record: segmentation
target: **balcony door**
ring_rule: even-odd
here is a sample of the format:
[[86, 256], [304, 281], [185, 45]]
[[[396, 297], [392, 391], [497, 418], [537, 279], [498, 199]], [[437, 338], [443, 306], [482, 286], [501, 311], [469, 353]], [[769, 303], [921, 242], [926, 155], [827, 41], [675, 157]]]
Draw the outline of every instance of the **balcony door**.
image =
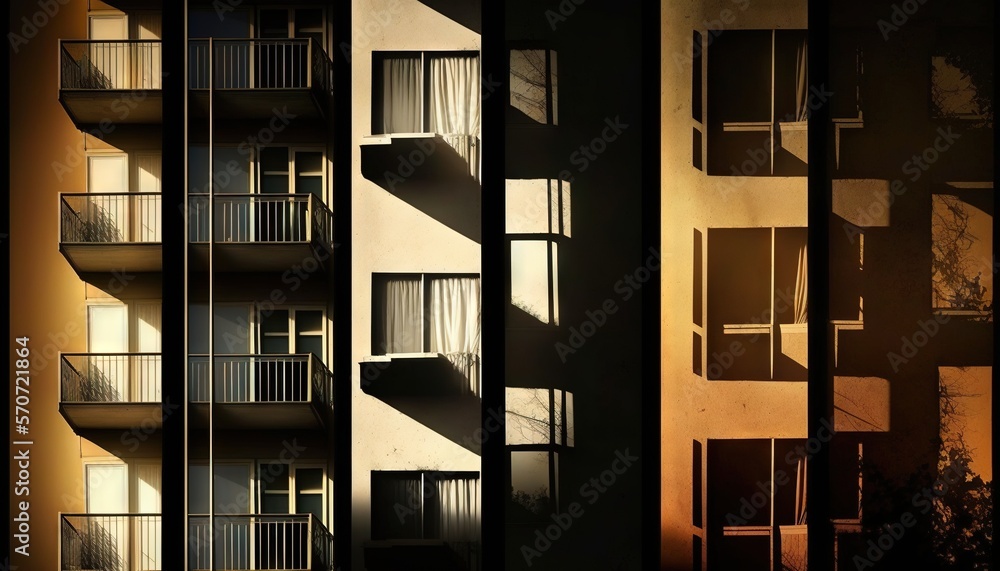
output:
[[100, 402], [127, 402], [129, 398], [129, 387], [127, 359], [122, 355], [128, 352], [128, 331], [127, 310], [125, 305], [92, 305], [88, 307], [88, 351], [91, 355], [87, 362], [89, 370], [81, 372], [86, 380], [82, 391], [85, 400]]
[[[259, 345], [263, 355], [292, 355], [311, 354], [324, 361], [325, 348], [324, 335], [324, 313], [322, 309], [293, 309], [264, 312], [259, 318]], [[309, 401], [309, 360], [298, 359], [266, 358], [261, 360], [255, 398], [259, 401]]]
[[106, 243], [113, 243], [130, 241], [129, 207], [128, 202], [129, 182], [127, 154], [95, 154], [87, 156], [88, 190], [93, 196], [88, 197], [86, 212], [81, 213], [84, 219], [86, 241]]
[[162, 156], [160, 152], [144, 152], [136, 154], [136, 183], [133, 187], [138, 189], [138, 193], [152, 193], [156, 195], [136, 197], [133, 216], [135, 221], [134, 240], [140, 242], [161, 242], [160, 222], [161, 218], [161, 196]]
[[162, 302], [140, 302], [135, 304], [135, 350], [145, 355], [137, 356], [133, 361], [132, 381], [131, 385], [133, 400], [144, 402], [158, 402], [162, 399], [161, 386], [161, 362], [160, 358], [161, 346], [161, 324]]
[[123, 464], [87, 464], [85, 468], [86, 496], [86, 510], [89, 515], [81, 533], [83, 541], [90, 555], [88, 568], [121, 571], [128, 569], [129, 554], [128, 527], [128, 518], [123, 515], [129, 512], [127, 466]]
[[145, 41], [133, 45], [133, 55], [134, 63], [132, 80], [136, 89], [161, 89], [161, 46], [159, 42], [161, 38], [162, 20], [161, 15], [156, 12], [139, 12], [134, 14], [130, 22], [132, 30], [131, 37], [137, 39]]
[[309, 239], [310, 214], [308, 196], [312, 193], [317, 201], [325, 203], [326, 178], [324, 164], [324, 155], [321, 150], [284, 147], [266, 147], [259, 150], [258, 187], [261, 195], [302, 195], [298, 196], [261, 196], [255, 216], [258, 241], [292, 241], [303, 242]]
[[144, 463], [135, 465], [136, 478], [134, 499], [138, 515], [132, 523], [132, 549], [135, 556], [135, 569], [142, 571], [162, 570], [162, 529], [160, 517], [161, 509], [162, 470], [161, 463]]
[[[260, 88], [305, 88], [309, 86], [309, 43], [303, 42], [265, 42], [258, 45], [257, 56]], [[262, 8], [259, 13], [257, 32], [258, 38], [275, 40], [286, 39], [298, 39], [315, 40], [320, 48], [324, 46], [324, 25], [323, 10], [319, 8]]]
[[[265, 514], [305, 516], [311, 514], [321, 523], [325, 525], [325, 472], [322, 467], [272, 462], [260, 464], [260, 513]], [[255, 550], [258, 564], [265, 568], [275, 568], [270, 566], [279, 561], [287, 562], [287, 568], [307, 568], [310, 540], [305, 518], [263, 518], [257, 528], [257, 539]]]
[[127, 19], [125, 15], [117, 14], [101, 15], [91, 15], [89, 19], [89, 31], [90, 39], [95, 41], [90, 48], [88, 72], [95, 76], [95, 84], [104, 86], [108, 89], [131, 89], [129, 53], [127, 40], [128, 36]]

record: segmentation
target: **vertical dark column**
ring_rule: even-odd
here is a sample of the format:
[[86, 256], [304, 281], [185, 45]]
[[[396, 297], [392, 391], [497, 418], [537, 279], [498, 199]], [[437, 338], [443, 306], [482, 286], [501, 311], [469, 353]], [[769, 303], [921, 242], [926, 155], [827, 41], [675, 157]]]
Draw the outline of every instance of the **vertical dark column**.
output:
[[[992, 307], [993, 313], [992, 317], [993, 323], [992, 377], [992, 387], [997, 387], [1000, 374], [996, 365], [997, 353], [997, 343], [1000, 338], [1000, 323], [996, 311], [995, 293]], [[992, 270], [995, 281], [1000, 266], [997, 265], [997, 257], [1000, 252], [1000, 236], [997, 231], [996, 224], [996, 215], [994, 210], [993, 223], [992, 246]], [[994, 139], [994, 156], [993, 173], [996, 173], [996, 150], [1000, 141], [997, 128], [994, 124], [992, 131]], [[993, 9], [993, 32], [997, 27], [997, 22], [1000, 17], [1000, 10]], [[997, 438], [991, 438], [992, 458], [997, 458]], [[995, 68], [997, 49], [997, 42], [993, 40], [993, 58]], [[996, 415], [991, 420], [991, 430], [996, 434]], [[993, 515], [993, 529], [996, 529], [996, 512], [994, 504]], [[994, 91], [993, 100], [995, 107], [995, 93]], [[996, 184], [994, 175], [994, 193]]]
[[[505, 295], [506, 271], [504, 239], [505, 205], [505, 106], [508, 96], [508, 63], [505, 46], [504, 4], [500, 2], [482, 2], [482, 84], [491, 87], [483, 92], [482, 113], [482, 235], [482, 358], [483, 366], [482, 411], [483, 429], [486, 436], [482, 444], [482, 559], [487, 568], [503, 568], [505, 541], [506, 457], [503, 418], [505, 391]], [[494, 88], [494, 81], [502, 84]]]
[[[642, 288], [642, 389], [640, 410], [643, 420], [642, 450], [645, 457], [641, 493], [643, 529], [641, 567], [645, 569], [657, 569], [660, 564], [660, 545], [661, 419], [661, 279], [668, 269], [662, 267]], [[642, 9], [642, 83], [641, 87], [643, 124], [650, 127], [642, 129], [642, 148], [646, 150], [642, 157], [642, 245], [641, 260], [646, 260], [654, 250], [662, 265], [661, 246], [661, 234], [660, 127], [660, 31], [661, 9], [660, 2], [644, 2]]]
[[162, 461], [162, 496], [163, 569], [185, 569], [185, 520], [186, 516], [185, 485], [185, 396], [184, 385], [186, 361], [185, 350], [185, 291], [188, 283], [185, 268], [184, 202], [185, 188], [185, 130], [181, 128], [186, 122], [184, 57], [186, 38], [186, 2], [164, 2], [162, 13], [163, 126], [162, 145], [162, 255], [163, 259], [162, 304], [162, 394], [163, 398]]
[[347, 0], [327, 4], [333, 20], [332, 64], [333, 78], [332, 143], [334, 166], [334, 194], [332, 207], [334, 215], [333, 294], [333, 322], [334, 356], [332, 366], [334, 377], [334, 426], [332, 442], [334, 473], [334, 503], [333, 528], [337, 569], [351, 569], [352, 529], [352, 450], [351, 413], [353, 366], [350, 358], [352, 345], [352, 251], [351, 247], [352, 179], [351, 156], [352, 152], [352, 85], [351, 60], [352, 2]]
[[[809, 300], [808, 307], [808, 423], [808, 437], [815, 438], [818, 433], [827, 434], [822, 422], [832, 422], [832, 400], [833, 380], [830, 367], [829, 296], [830, 272], [828, 247], [832, 198], [830, 139], [830, 105], [826, 104], [810, 110], [808, 125], [808, 246], [810, 261], [808, 271]], [[827, 441], [810, 460], [808, 483], [808, 566], [811, 571], [832, 571], [833, 549], [830, 496], [830, 447]], [[829, 68], [828, 51], [830, 32], [828, 0], [817, 0], [809, 3], [808, 28], [809, 57], [808, 65], [810, 86], [829, 86]]]
[[[1, 275], [5, 283], [10, 283], [10, 219], [11, 207], [9, 174], [7, 181], [0, 189], [0, 256]], [[0, 320], [9, 333], [11, 298], [9, 294], [0, 303]], [[12, 553], [13, 546], [10, 531], [10, 519], [5, 516], [0, 528], [7, 546], [6, 553]], [[11, 373], [11, 350], [4, 350], [0, 360], [6, 375]], [[6, 470], [3, 477], [4, 489], [12, 501], [11, 470]], [[11, 56], [7, 56], [0, 66], [4, 77], [8, 77], [8, 85], [10, 85]], [[2, 90], [0, 97], [4, 109], [10, 109], [10, 91], [11, 87]], [[10, 30], [10, 18], [14, 8], [4, 10], [3, 21], [6, 29]], [[5, 394], [4, 401], [6, 410], [10, 410], [9, 398], [15, 389], [7, 388]], [[10, 153], [3, 157], [4, 172], [10, 173]], [[5, 564], [10, 560], [5, 556], [0, 563]], [[7, 136], [12, 138], [13, 134]], [[8, 115], [8, 125], [10, 120]]]

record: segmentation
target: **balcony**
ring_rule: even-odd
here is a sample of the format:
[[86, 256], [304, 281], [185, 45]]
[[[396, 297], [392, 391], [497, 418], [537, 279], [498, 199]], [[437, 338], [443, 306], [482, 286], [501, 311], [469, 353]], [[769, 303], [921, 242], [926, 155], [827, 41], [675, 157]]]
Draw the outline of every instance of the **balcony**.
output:
[[159, 514], [60, 514], [60, 557], [59, 570], [66, 571], [100, 569], [119, 571], [157, 571], [162, 569], [161, 518]]
[[[225, 514], [216, 517], [214, 542], [215, 568], [221, 570], [261, 569], [295, 571], [331, 571], [334, 567], [334, 552], [333, 537], [323, 524], [312, 514], [298, 515], [274, 514]], [[189, 569], [194, 570], [212, 569], [208, 546], [212, 541], [208, 516], [192, 516], [189, 521]]]
[[[333, 214], [315, 195], [307, 194], [233, 194], [215, 195], [214, 219], [214, 239], [215, 245], [213, 270], [249, 272], [285, 271], [295, 266], [301, 266], [308, 272], [329, 268], [333, 249]], [[209, 270], [209, 196], [200, 194], [189, 197], [189, 237], [192, 244], [192, 265], [202, 270]]]
[[[332, 63], [320, 44], [310, 39], [196, 39], [189, 42], [189, 86], [191, 90], [191, 115], [197, 117], [207, 117], [212, 110], [216, 119], [267, 119], [274, 115], [276, 109], [302, 119], [326, 118], [332, 92]], [[209, 105], [209, 88], [214, 91], [214, 110]]]
[[159, 272], [162, 268], [161, 241], [161, 195], [157, 193], [61, 193], [60, 198], [60, 251], [78, 274], [114, 272]]
[[[311, 354], [291, 355], [224, 355], [215, 357], [214, 379], [215, 389], [215, 423], [227, 429], [295, 429], [318, 430], [331, 425], [333, 410], [333, 375], [317, 356]], [[196, 425], [207, 426], [209, 415], [209, 358], [204, 355], [192, 355], [189, 366], [189, 391], [192, 419]]]
[[158, 124], [162, 122], [161, 41], [139, 40], [93, 41], [89, 40], [60, 40], [59, 100], [76, 126], [81, 129], [92, 128], [106, 121], [121, 124]]
[[60, 388], [59, 411], [77, 434], [82, 430], [127, 429], [135, 427], [158, 428], [162, 427], [161, 386], [161, 354], [155, 353], [102, 354], [63, 353], [60, 359]]

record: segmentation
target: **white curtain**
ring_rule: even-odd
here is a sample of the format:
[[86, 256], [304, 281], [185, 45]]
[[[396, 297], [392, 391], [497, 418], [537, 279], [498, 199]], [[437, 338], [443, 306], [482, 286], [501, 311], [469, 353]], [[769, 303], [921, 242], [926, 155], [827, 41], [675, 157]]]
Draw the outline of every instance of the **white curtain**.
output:
[[[143, 402], [158, 402], [162, 399], [161, 384], [161, 361], [159, 355], [144, 355], [134, 357], [132, 384], [132, 400]], [[162, 304], [157, 301], [147, 303], [135, 303], [135, 308], [137, 316], [137, 350], [142, 353], [159, 353], [161, 349], [161, 324]]]
[[807, 246], [804, 244], [799, 247], [794, 298], [794, 311], [795, 323], [803, 324], [807, 322], [808, 293], [807, 270]]
[[135, 562], [138, 569], [161, 569], [161, 554], [162, 554], [160, 513], [161, 509], [161, 464], [137, 464], [138, 489], [137, 493], [138, 505], [138, 512], [142, 514], [157, 514], [156, 517], [144, 516], [136, 517], [134, 521], [135, 528], [134, 539], [135, 548], [134, 553], [138, 560]]
[[805, 458], [799, 458], [796, 467], [796, 492], [795, 511], [796, 525], [805, 525], [807, 514], [807, 468]]
[[430, 87], [430, 131], [440, 135], [469, 164], [469, 174], [478, 180], [479, 170], [480, 99], [481, 100], [479, 61], [478, 55], [461, 55], [457, 56], [435, 57], [429, 59]]
[[386, 277], [380, 277], [375, 286], [374, 347], [372, 348], [373, 354], [407, 353], [422, 352], [423, 330], [421, 318], [421, 281], [419, 277]]
[[421, 124], [422, 88], [420, 77], [421, 61], [419, 57], [386, 57], [382, 64], [382, 86], [383, 90], [382, 107], [382, 133], [418, 133], [423, 131]]
[[471, 477], [461, 479], [441, 479], [436, 482], [438, 499], [440, 508], [439, 519], [437, 527], [439, 531], [439, 539], [447, 541], [478, 541], [480, 530], [480, 499], [479, 480]]
[[444, 354], [456, 370], [458, 380], [463, 386], [463, 392], [480, 395], [479, 374], [480, 334], [480, 279], [476, 277], [446, 277], [430, 279], [429, 306], [430, 334], [430, 351]]
[[796, 97], [795, 101], [796, 107], [796, 121], [802, 122], [807, 120], [808, 116], [807, 99], [809, 90], [808, 83], [808, 57], [807, 40], [803, 39], [801, 45], [797, 47], [796, 56], [796, 72], [795, 81]]

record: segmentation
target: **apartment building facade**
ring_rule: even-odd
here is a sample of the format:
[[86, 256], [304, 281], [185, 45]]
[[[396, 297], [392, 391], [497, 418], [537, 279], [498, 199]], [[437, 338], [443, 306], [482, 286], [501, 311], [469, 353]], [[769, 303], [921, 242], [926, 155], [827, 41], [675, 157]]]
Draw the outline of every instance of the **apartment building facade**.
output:
[[[992, 62], [992, 6], [971, 2], [944, 6], [833, 2], [828, 15], [828, 70], [810, 75], [809, 16], [805, 2], [705, 2], [662, 5], [662, 180], [664, 252], [685, 270], [663, 276], [661, 562], [663, 569], [804, 569], [807, 560], [822, 560], [830, 569], [973, 568], [989, 558], [979, 501], [992, 480], [991, 440], [993, 179], [992, 72], [969, 61]], [[808, 276], [810, 257], [829, 268], [828, 298], [813, 311]], [[829, 463], [826, 490], [809, 486], [809, 459], [822, 452]], [[816, 204], [827, 205], [829, 235], [812, 242], [809, 225]], [[827, 363], [809, 371], [810, 337], [827, 340]], [[819, 129], [826, 138], [827, 158], [809, 153], [810, 131]], [[827, 159], [828, 179], [813, 180], [810, 161]], [[815, 418], [815, 388], [826, 387], [822, 416]], [[827, 521], [809, 521], [810, 506], [819, 506]], [[808, 536], [829, 531], [827, 544]], [[826, 251], [808, 252], [817, 243]]]
[[[31, 311], [45, 316], [27, 337], [45, 340], [45, 330], [62, 332], [38, 350], [47, 360], [33, 363], [40, 404], [34, 420], [38, 440], [47, 442], [35, 466], [54, 475], [35, 485], [33, 565], [64, 569], [160, 569], [183, 563], [192, 569], [334, 569], [334, 456], [353, 468], [344, 506], [354, 543], [341, 542], [355, 569], [479, 568], [480, 451], [473, 437], [481, 423], [479, 173], [479, 21], [458, 22], [418, 2], [358, 3], [350, 7], [364, 21], [374, 13], [387, 17], [381, 37], [351, 52], [356, 115], [344, 128], [354, 141], [351, 154], [334, 157], [334, 25], [347, 9], [325, 2], [182, 3], [71, 2], [34, 38], [12, 73], [57, 104], [14, 122], [26, 131], [46, 127], [16, 171], [12, 205], [44, 196], [53, 213], [50, 240], [13, 263], [44, 268], [54, 307], [36, 295], [11, 322], [25, 324]], [[336, 169], [349, 173], [352, 211], [339, 213], [356, 227], [354, 266], [339, 269], [352, 275], [351, 344], [334, 342]], [[183, 45], [182, 92], [165, 90], [163, 25]], [[352, 400], [351, 450], [336, 449], [334, 395], [339, 390]], [[183, 538], [159, 515], [165, 504], [184, 504]], [[349, 390], [335, 388], [334, 349], [350, 363]], [[47, 193], [30, 193], [29, 172], [58, 181]], [[161, 350], [166, 342], [183, 350], [183, 374]], [[167, 237], [162, 221], [173, 211], [184, 232]], [[28, 61], [53, 63], [54, 76], [29, 73]], [[163, 316], [187, 328], [164, 341]], [[164, 148], [164, 131], [176, 133], [177, 148]], [[183, 484], [161, 478], [165, 473], [183, 474]], [[398, 154], [418, 176], [394, 163]], [[42, 286], [31, 282], [21, 295]]]

